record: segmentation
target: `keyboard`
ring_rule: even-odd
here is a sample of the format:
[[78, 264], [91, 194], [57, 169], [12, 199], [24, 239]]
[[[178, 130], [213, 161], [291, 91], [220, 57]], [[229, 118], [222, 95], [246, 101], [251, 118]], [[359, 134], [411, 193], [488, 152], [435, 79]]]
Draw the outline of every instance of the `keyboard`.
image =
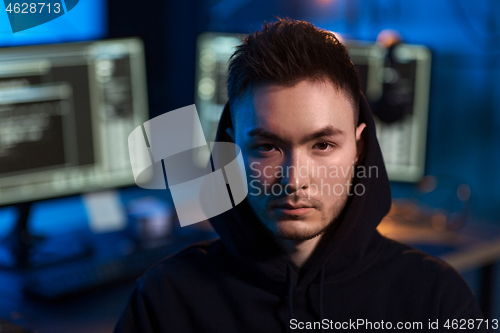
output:
[[189, 237], [189, 242], [185, 240], [172, 243], [167, 245], [149, 249], [145, 249], [126, 255], [104, 260], [85, 260], [73, 263], [37, 270], [30, 273], [26, 276], [24, 290], [27, 294], [47, 299], [57, 299], [83, 292], [97, 287], [101, 287], [113, 283], [133, 280], [141, 276], [150, 267], [162, 259], [178, 251], [191, 243], [204, 240], [209, 238], [201, 236], [196, 239]]

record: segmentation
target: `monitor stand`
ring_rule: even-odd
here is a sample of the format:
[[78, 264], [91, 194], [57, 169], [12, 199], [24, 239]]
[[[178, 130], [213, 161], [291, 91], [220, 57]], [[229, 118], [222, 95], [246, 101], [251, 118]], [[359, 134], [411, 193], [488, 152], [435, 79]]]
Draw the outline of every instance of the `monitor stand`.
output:
[[2, 249], [3, 254], [0, 258], [0, 267], [5, 268], [19, 270], [25, 269], [29, 267], [29, 261], [30, 249], [35, 238], [28, 231], [28, 220], [33, 201], [14, 204], [14, 205], [18, 210], [18, 217], [13, 229], [7, 237], [0, 242], [0, 246]]
[[[29, 232], [28, 223], [33, 204], [40, 201], [30, 201], [15, 204], [19, 214], [13, 230], [9, 233], [7, 237], [0, 241], [0, 269], [6, 269], [19, 271], [21, 270], [36, 269], [72, 261], [89, 256], [93, 254], [93, 246], [77, 232], [70, 234], [64, 234], [58, 237], [48, 237], [35, 235]], [[47, 245], [60, 244], [62, 239], [65, 242], [71, 242], [71, 249], [57, 249], [57, 253], [53, 253], [54, 248], [47, 252]]]

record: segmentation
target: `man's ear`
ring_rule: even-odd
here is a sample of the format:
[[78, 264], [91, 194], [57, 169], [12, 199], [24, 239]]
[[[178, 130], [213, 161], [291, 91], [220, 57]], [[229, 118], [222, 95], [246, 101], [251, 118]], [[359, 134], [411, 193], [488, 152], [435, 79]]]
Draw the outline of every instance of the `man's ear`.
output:
[[356, 144], [357, 152], [356, 161], [356, 165], [360, 165], [359, 164], [358, 162], [363, 160], [365, 153], [365, 135], [363, 135], [364, 129], [366, 128], [366, 124], [365, 123], [361, 123], [356, 129]]
[[235, 137], [233, 128], [229, 127], [227, 127], [225, 133], [226, 131], [226, 139], [227, 139], [231, 141], [234, 143], [235, 143]]

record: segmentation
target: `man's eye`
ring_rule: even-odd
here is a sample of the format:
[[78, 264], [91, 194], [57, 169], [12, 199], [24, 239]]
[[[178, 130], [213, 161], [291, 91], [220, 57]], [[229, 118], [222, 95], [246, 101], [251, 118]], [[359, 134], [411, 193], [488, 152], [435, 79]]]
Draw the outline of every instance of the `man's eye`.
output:
[[259, 151], [264, 152], [270, 152], [274, 150], [275, 148], [275, 146], [271, 144], [261, 144], [263, 145], [259, 145], [255, 148]]
[[333, 148], [333, 145], [329, 143], [325, 142], [320, 142], [322, 143], [318, 143], [313, 146], [320, 150], [325, 150], [325, 151], [329, 149]]

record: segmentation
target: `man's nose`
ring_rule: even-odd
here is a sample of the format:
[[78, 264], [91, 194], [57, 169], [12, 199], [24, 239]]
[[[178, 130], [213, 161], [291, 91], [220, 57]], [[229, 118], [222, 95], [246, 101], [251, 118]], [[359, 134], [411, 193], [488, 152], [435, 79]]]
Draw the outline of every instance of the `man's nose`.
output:
[[284, 187], [288, 194], [299, 191], [301, 189], [305, 189], [309, 187], [310, 183], [310, 171], [311, 163], [306, 156], [301, 155], [299, 152], [292, 152], [284, 161], [283, 166], [283, 176], [281, 179], [281, 185]]

